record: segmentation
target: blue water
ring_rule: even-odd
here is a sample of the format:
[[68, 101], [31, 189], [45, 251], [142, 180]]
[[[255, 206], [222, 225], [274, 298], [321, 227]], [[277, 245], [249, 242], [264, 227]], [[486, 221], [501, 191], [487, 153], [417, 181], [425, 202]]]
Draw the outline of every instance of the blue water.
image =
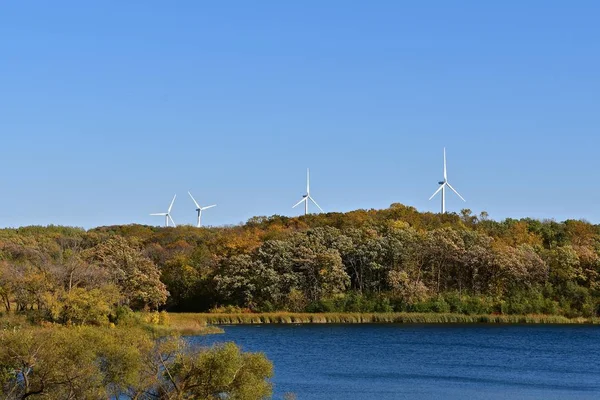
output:
[[247, 351], [263, 351], [274, 364], [274, 398], [281, 399], [286, 391], [295, 393], [298, 400], [311, 399], [335, 400], [376, 399], [600, 399], [600, 327], [580, 326], [414, 325], [382, 325], [298, 325], [224, 326], [225, 334], [189, 338], [194, 345], [209, 345], [216, 342], [234, 341]]

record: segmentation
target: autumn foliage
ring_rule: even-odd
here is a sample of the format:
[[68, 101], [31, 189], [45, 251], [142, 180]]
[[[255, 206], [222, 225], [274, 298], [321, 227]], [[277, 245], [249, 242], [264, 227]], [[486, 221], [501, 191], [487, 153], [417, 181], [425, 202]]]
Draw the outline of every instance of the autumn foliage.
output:
[[[174, 311], [203, 311], [228, 306], [255, 311], [330, 312], [448, 312], [470, 314], [555, 314], [573, 317], [598, 315], [600, 298], [600, 229], [586, 221], [489, 220], [485, 213], [475, 217], [468, 209], [456, 214], [421, 213], [411, 207], [395, 204], [387, 209], [310, 215], [298, 218], [275, 216], [254, 218], [239, 226], [197, 229], [189, 226], [162, 228], [137, 225], [102, 227], [87, 231], [63, 227], [32, 227], [0, 230], [0, 295], [4, 308], [37, 313], [38, 318], [69, 323], [102, 323], [112, 318], [110, 310], [122, 305], [134, 309], [166, 309]], [[91, 311], [90, 304], [99, 305], [96, 313]]]

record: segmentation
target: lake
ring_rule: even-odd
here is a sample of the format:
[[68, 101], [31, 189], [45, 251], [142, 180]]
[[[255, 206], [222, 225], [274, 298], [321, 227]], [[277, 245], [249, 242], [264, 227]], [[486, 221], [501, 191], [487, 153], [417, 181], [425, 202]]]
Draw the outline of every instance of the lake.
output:
[[194, 345], [206, 345], [226, 341], [234, 341], [247, 351], [263, 351], [274, 364], [274, 398], [281, 399], [286, 391], [295, 393], [298, 400], [311, 399], [335, 400], [376, 399], [600, 399], [600, 327], [564, 325], [399, 325], [392, 324], [363, 325], [224, 325], [225, 334], [188, 338]]

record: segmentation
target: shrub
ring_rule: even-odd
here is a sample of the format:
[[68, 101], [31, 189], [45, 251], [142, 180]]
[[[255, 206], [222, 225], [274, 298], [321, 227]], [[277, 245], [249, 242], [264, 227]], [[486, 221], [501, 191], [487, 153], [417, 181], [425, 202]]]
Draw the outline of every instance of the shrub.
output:
[[450, 313], [450, 306], [441, 295], [426, 301], [417, 303], [413, 305], [411, 311], [418, 312], [425, 312], [446, 313]]
[[137, 325], [140, 321], [138, 314], [134, 313], [129, 307], [125, 306], [118, 306], [109, 317], [110, 322], [116, 325], [126, 326], [130, 326]]

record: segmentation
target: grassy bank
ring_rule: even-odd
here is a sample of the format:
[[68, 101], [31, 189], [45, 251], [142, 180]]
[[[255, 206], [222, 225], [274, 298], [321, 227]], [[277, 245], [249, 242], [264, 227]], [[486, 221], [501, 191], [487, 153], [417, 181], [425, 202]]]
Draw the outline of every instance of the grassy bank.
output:
[[[92, 325], [100, 330], [107, 327], [116, 328], [122, 327], [138, 329], [141, 328], [151, 333], [153, 337], [159, 336], [161, 337], [174, 335], [190, 336], [216, 334], [224, 333], [224, 330], [212, 324], [208, 324], [203, 320], [197, 320], [193, 318], [181, 318], [174, 314], [151, 312], [131, 312], [117, 324], [107, 322], [103, 325]], [[11, 312], [7, 313], [0, 313], [0, 332], [8, 330], [33, 328], [42, 325], [46, 327], [59, 327], [64, 325], [45, 321], [42, 322], [36, 321], [24, 314]], [[175, 321], [171, 321], [171, 315], [175, 315]]]
[[175, 327], [196, 324], [195, 326], [239, 324], [299, 324], [330, 323], [335, 324], [378, 323], [430, 324], [463, 324], [480, 323], [503, 324], [600, 324], [600, 318], [568, 318], [563, 316], [545, 315], [471, 315], [444, 313], [313, 313], [283, 313], [250, 313], [228, 314], [192, 313], [175, 313], [169, 314], [171, 325]]
[[174, 334], [184, 336], [217, 334], [224, 333], [223, 329], [218, 327], [213, 324], [208, 324], [204, 321], [191, 318], [180, 318], [175, 314], [170, 314], [163, 311], [159, 313], [155, 312], [145, 313], [131, 313], [125, 323], [131, 325], [144, 327], [155, 335], [160, 336], [170, 336]]

